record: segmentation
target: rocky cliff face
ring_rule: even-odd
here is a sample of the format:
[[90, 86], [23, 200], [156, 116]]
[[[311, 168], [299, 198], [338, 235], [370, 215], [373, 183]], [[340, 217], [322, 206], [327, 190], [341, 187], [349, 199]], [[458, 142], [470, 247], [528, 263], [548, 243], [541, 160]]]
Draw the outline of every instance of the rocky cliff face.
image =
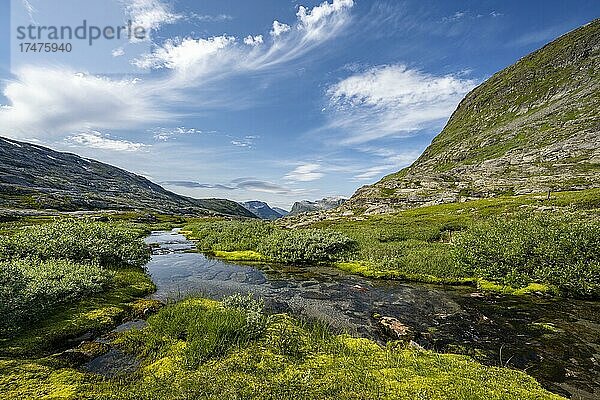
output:
[[596, 20], [563, 36], [493, 76], [466, 96], [456, 110], [443, 130], [419, 158], [411, 166], [384, 178], [378, 183], [360, 188], [342, 208], [344, 212], [379, 213], [400, 209], [500, 195], [600, 187], [600, 20]]
[[0, 138], [0, 209], [52, 209], [62, 211], [95, 210], [137, 210], [196, 215], [224, 215], [254, 217], [254, 215], [235, 202], [221, 199], [208, 199], [200, 200], [178, 195], [167, 190], [143, 177], [97, 161], [86, 159], [70, 153], [57, 152], [41, 146], [20, 142], [5, 138]]
[[315, 201], [311, 201], [305, 200], [294, 203], [291, 210], [288, 215], [291, 216], [297, 215], [305, 213], [319, 211], [323, 211], [335, 208], [343, 204], [347, 200], [341, 197], [329, 197], [319, 200]]

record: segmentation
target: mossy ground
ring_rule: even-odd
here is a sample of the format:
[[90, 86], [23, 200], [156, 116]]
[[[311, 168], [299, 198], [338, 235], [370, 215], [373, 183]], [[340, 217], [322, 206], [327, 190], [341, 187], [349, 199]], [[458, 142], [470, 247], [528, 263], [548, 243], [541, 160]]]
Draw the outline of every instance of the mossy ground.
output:
[[251, 261], [249, 262], [258, 261], [266, 261], [267, 257], [255, 251], [248, 250], [246, 251], [210, 251], [205, 253], [207, 254], [223, 260], [230, 261]]
[[[219, 313], [228, 314], [218, 303], [199, 299], [189, 299], [164, 309], [150, 319], [148, 328], [127, 333], [117, 339], [117, 345], [140, 354], [142, 363], [139, 371], [133, 375], [102, 379], [97, 376], [85, 373], [51, 358], [32, 360], [0, 360], [0, 390], [6, 399], [211, 399], [518, 399], [557, 399], [561, 398], [543, 390], [535, 380], [524, 373], [508, 369], [483, 366], [464, 356], [442, 354], [411, 348], [394, 342], [383, 348], [370, 340], [332, 334], [321, 326], [302, 323], [282, 314], [269, 317], [266, 328], [259, 337], [238, 344], [229, 337], [225, 351], [206, 359], [198, 365], [189, 364], [190, 346], [197, 345], [197, 340], [180, 333], [172, 325], [173, 318], [182, 319], [178, 327], [184, 330], [193, 324], [188, 315], [214, 314], [214, 321], [218, 321]], [[200, 339], [219, 336], [221, 324], [212, 324], [200, 333]]]

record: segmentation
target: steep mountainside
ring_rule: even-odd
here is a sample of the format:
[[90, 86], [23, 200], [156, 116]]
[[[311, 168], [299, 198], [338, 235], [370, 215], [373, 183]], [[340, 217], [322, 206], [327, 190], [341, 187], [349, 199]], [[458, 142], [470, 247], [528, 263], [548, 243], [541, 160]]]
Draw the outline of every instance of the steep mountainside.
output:
[[289, 213], [290, 212], [286, 210], [278, 207], [272, 207], [273, 210], [277, 212], [282, 216], [287, 216]]
[[259, 201], [250, 201], [241, 203], [242, 206], [251, 212], [258, 217], [262, 219], [270, 220], [274, 220], [282, 217], [286, 214], [283, 214], [273, 208], [270, 207], [267, 203]]
[[419, 206], [500, 195], [600, 187], [600, 20], [596, 20], [563, 36], [498, 73], [475, 89], [464, 98], [443, 130], [419, 158], [411, 166], [384, 178], [376, 184], [360, 188], [344, 206], [343, 211], [377, 213]]
[[288, 215], [292, 216], [309, 212], [329, 210], [337, 207], [343, 204], [347, 200], [341, 197], [328, 197], [320, 200], [314, 201], [302, 200], [304, 201], [296, 202], [294, 203], [291, 210]]
[[177, 195], [142, 177], [113, 166], [67, 153], [59, 152], [40, 146], [4, 138], [0, 138], [0, 209], [54, 209], [62, 211], [115, 209], [113, 210], [143, 210], [159, 212], [198, 215], [206, 215], [219, 214], [235, 216], [254, 217], [254, 215], [235, 202], [221, 199], [209, 199], [201, 200]]

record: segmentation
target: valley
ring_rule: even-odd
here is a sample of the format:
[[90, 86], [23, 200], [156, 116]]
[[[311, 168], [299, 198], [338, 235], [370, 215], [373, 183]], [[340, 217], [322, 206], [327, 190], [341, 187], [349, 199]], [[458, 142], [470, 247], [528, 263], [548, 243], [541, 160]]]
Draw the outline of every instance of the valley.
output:
[[[467, 399], [598, 399], [600, 392], [600, 20], [595, 20], [563, 35], [490, 77], [467, 94], [441, 131], [412, 165], [358, 189], [349, 199], [300, 189], [300, 183], [323, 179], [325, 161], [284, 164], [294, 168], [275, 183], [247, 177], [223, 183], [212, 177], [183, 182], [191, 188], [218, 190], [242, 200], [240, 182], [250, 182], [255, 193], [291, 200], [284, 210], [261, 200], [235, 201], [222, 198], [197, 199], [170, 191], [144, 177], [102, 162], [7, 137], [0, 137], [0, 397], [8, 399]], [[260, 137], [249, 134], [242, 139], [226, 134], [226, 139], [240, 158]], [[213, 136], [213, 132], [178, 128], [176, 134]], [[275, 21], [272, 40], [291, 27]], [[263, 44], [262, 36], [244, 38], [246, 47]], [[157, 142], [174, 139], [164, 129]], [[300, 21], [312, 21], [300, 7]], [[358, 95], [350, 103], [367, 101]]]

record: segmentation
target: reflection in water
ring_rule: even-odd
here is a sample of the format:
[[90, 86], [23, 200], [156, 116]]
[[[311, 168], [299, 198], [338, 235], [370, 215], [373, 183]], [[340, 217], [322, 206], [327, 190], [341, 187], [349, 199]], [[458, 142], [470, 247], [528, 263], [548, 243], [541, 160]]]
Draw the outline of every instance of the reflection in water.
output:
[[290, 313], [324, 321], [336, 328], [380, 341], [387, 340], [378, 329], [373, 313], [395, 317], [416, 332], [415, 341], [425, 348], [437, 350], [468, 354], [487, 364], [508, 366], [525, 370], [552, 391], [578, 399], [600, 399], [600, 304], [594, 302], [487, 295], [474, 292], [472, 288], [443, 287], [363, 278], [328, 267], [298, 267], [262, 264], [246, 265], [228, 263], [189, 251], [194, 249], [193, 244], [175, 230], [171, 232], [155, 232], [145, 240], [154, 247], [154, 254], [147, 268], [159, 290], [153, 296], [163, 300], [195, 295], [216, 298], [239, 292], [251, 292], [258, 297], [262, 297], [270, 310]]

